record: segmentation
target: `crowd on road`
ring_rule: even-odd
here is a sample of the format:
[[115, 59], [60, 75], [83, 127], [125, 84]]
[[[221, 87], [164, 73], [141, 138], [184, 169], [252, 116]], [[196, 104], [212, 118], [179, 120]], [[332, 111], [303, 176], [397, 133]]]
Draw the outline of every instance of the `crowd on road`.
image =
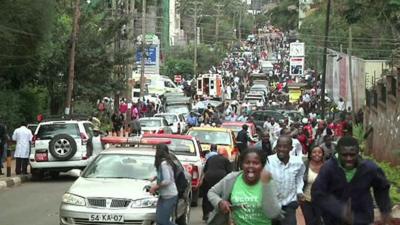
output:
[[[124, 98], [120, 100], [118, 110], [108, 109], [112, 104], [109, 99], [103, 99], [98, 105], [100, 113], [106, 113], [112, 123], [111, 136], [124, 136], [141, 135], [146, 132], [164, 134], [172, 131], [171, 127], [177, 122], [174, 133], [183, 134], [198, 127], [222, 128], [227, 121], [238, 128], [233, 136], [235, 145], [232, 149], [221, 143], [207, 143], [204, 137], [195, 137], [199, 139], [200, 144], [211, 144], [209, 150], [203, 149], [205, 162], [199, 184], [203, 199], [203, 220], [208, 224], [222, 225], [226, 224], [247, 225], [261, 224], [284, 225], [296, 225], [296, 211], [300, 206], [307, 225], [333, 225], [342, 224], [365, 225], [374, 223], [374, 199], [385, 223], [390, 220], [391, 205], [389, 195], [390, 185], [381, 169], [374, 163], [361, 157], [359, 144], [352, 134], [353, 123], [362, 123], [362, 111], [356, 113], [341, 99], [336, 103], [328, 96], [321, 97], [319, 77], [315, 70], [304, 71], [304, 76], [292, 76], [288, 64], [289, 41], [283, 33], [273, 27], [268, 27], [268, 40], [262, 42], [252, 37], [233, 47], [220, 64], [210, 68], [209, 74], [216, 74], [215, 79], [221, 78], [222, 93], [211, 96], [210, 91], [218, 82], [207, 84], [200, 88], [202, 94], [198, 94], [199, 87], [196, 79], [184, 81], [180, 84], [191, 101], [178, 104], [187, 108], [183, 113], [176, 113], [177, 100], [173, 100], [175, 109], [170, 109], [172, 97], [166, 93], [163, 97], [145, 98], [132, 102]], [[173, 212], [172, 207], [178, 198], [178, 188], [174, 182], [174, 165], [168, 153], [168, 144], [157, 148], [155, 165], [157, 169], [156, 184], [149, 189], [151, 193], [161, 192], [157, 208], [157, 224], [174, 224], [168, 220]], [[28, 155], [18, 155], [18, 149], [25, 149], [32, 138], [32, 132], [24, 124], [14, 132], [12, 139], [17, 142], [17, 173], [27, 173]], [[292, 96], [291, 87], [302, 86], [300, 95]], [[98, 129], [101, 121], [94, 116], [90, 120]], [[321, 99], [329, 106], [327, 111], [321, 111]], [[162, 116], [163, 120], [148, 120]], [[373, 188], [373, 198], [370, 191]]]

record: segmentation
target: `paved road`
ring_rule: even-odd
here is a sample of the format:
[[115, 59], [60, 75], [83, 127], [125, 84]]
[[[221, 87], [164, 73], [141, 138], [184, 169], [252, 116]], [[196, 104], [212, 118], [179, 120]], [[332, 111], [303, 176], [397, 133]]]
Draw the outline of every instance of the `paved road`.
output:
[[[48, 180], [37, 182], [30, 182], [24, 183], [20, 186], [15, 187], [3, 190], [0, 191], [0, 225], [52, 225], [59, 224], [58, 219], [58, 210], [62, 195], [74, 181], [74, 178], [65, 176], [54, 180]], [[192, 208], [191, 219], [191, 225], [204, 225], [201, 221], [201, 207]]]
[[[58, 224], [58, 210], [63, 193], [68, 189], [75, 179], [67, 176], [62, 176], [55, 180], [50, 180], [50, 179], [38, 182], [30, 182], [24, 183], [20, 186], [2, 190], [0, 192], [0, 225], [53, 225]], [[192, 208], [191, 217], [191, 225], [202, 225], [206, 224], [201, 219], [201, 207]], [[304, 221], [300, 220], [301, 216], [298, 216], [299, 220], [298, 225], [304, 225]]]

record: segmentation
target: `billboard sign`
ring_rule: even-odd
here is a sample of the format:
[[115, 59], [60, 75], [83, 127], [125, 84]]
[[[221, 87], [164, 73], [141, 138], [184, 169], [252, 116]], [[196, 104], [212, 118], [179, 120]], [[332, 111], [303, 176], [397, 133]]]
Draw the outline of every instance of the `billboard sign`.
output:
[[304, 43], [296, 42], [292, 42], [291, 44], [290, 42], [290, 47], [289, 56], [294, 57], [300, 57], [305, 56], [305, 45]]
[[290, 60], [290, 75], [296, 76], [300, 76], [304, 74], [304, 57], [291, 57]]
[[[157, 63], [157, 50], [155, 46], [151, 46], [151, 47], [145, 49], [145, 65], [156, 65]], [[141, 49], [138, 49], [136, 53], [136, 61], [137, 65], [140, 65], [141, 63], [142, 57], [142, 53]]]

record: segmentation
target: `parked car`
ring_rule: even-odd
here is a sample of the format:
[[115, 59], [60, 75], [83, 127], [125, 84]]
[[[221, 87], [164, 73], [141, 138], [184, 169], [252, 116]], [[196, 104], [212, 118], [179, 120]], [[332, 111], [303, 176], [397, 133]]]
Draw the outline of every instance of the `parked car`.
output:
[[200, 144], [200, 142], [193, 137], [188, 135], [180, 135], [158, 134], [147, 134], [142, 137], [142, 141], [157, 139], [158, 140], [169, 140], [172, 142], [168, 146], [171, 152], [173, 152], [183, 165], [188, 173], [190, 173], [192, 178], [192, 206], [197, 206], [198, 202], [200, 185], [199, 180], [202, 175], [205, 162], [204, 155], [205, 155], [202, 151]]
[[103, 151], [101, 143], [99, 146], [100, 136], [93, 131], [93, 125], [90, 121], [68, 120], [59, 120], [57, 121], [53, 121], [41, 122], [36, 129], [32, 140], [30, 156], [29, 158], [33, 179], [40, 179], [48, 172], [52, 177], [56, 177], [61, 172], [65, 172], [75, 168], [82, 169], [88, 165], [89, 159]]
[[233, 131], [235, 135], [235, 137], [237, 136], [238, 132], [242, 130], [242, 126], [246, 124], [248, 127], [248, 131], [251, 138], [256, 139], [258, 138], [257, 130], [254, 124], [249, 122], [223, 122], [221, 126], [223, 128], [229, 129]]
[[154, 117], [158, 117], [163, 118], [167, 120], [168, 124], [172, 124], [170, 127], [172, 131], [172, 133], [177, 134], [181, 134], [186, 131], [187, 127], [185, 118], [182, 114], [170, 113], [158, 113], [160, 114], [155, 114]]
[[36, 129], [38, 126], [38, 124], [34, 123], [36, 124], [29, 124], [28, 123], [27, 128], [31, 130], [32, 134], [35, 134]]
[[256, 110], [258, 111], [254, 111], [249, 115], [253, 117], [253, 121], [256, 125], [257, 127], [262, 128], [264, 124], [267, 119], [272, 117], [277, 121], [285, 119], [285, 116], [281, 113], [275, 110]]
[[143, 117], [145, 118], [140, 118], [139, 121], [141, 128], [141, 130], [142, 134], [149, 133], [161, 133], [172, 134], [172, 129], [170, 128], [171, 124], [168, 123], [166, 119], [158, 117]]
[[[154, 166], [155, 148], [151, 145], [144, 145], [144, 143], [140, 143], [139, 147], [123, 147], [119, 148], [113, 146], [97, 156], [83, 172], [62, 197], [59, 215], [61, 225], [82, 224], [155, 224], [156, 212], [156, 207], [158, 198], [147, 192], [148, 188], [151, 183], [150, 179], [156, 175], [156, 170]], [[189, 183], [183, 195], [178, 201], [172, 217], [173, 222], [179, 225], [184, 225], [189, 224], [191, 195], [190, 175], [185, 172], [185, 175]], [[183, 166], [175, 156], [171, 154], [177, 167]], [[128, 140], [125, 138], [119, 138], [122, 140]]]
[[225, 149], [229, 155], [230, 161], [235, 161], [238, 154], [238, 150], [236, 146], [235, 136], [232, 130], [224, 128], [220, 128], [204, 126], [205, 127], [194, 127], [190, 128], [187, 134], [192, 136], [196, 138], [200, 141], [201, 147], [203, 151], [209, 151], [212, 144], [216, 144], [218, 149]]

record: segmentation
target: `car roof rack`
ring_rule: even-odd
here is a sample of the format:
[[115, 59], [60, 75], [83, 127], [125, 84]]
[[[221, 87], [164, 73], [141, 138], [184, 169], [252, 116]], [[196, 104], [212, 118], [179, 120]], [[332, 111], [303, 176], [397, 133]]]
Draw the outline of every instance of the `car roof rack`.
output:
[[90, 116], [86, 115], [78, 114], [73, 114], [71, 115], [50, 115], [44, 116], [44, 118], [41, 122], [61, 121], [66, 121], [75, 120], [84, 121], [89, 120]]

